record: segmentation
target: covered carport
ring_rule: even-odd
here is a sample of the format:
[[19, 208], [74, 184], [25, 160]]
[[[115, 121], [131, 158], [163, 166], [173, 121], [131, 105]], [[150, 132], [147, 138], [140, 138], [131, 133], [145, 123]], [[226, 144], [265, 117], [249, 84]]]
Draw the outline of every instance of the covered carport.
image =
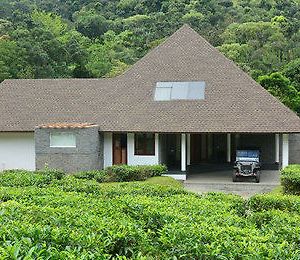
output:
[[211, 134], [203, 133], [201, 134], [187, 134], [187, 143], [186, 147], [187, 153], [187, 164], [190, 172], [204, 171], [211, 170], [225, 169], [234, 163], [237, 150], [251, 149], [260, 150], [260, 159], [263, 169], [275, 170], [288, 165], [288, 153], [289, 149], [288, 142], [288, 134], [283, 134], [283, 135], [271, 133], [238, 133], [216, 134]]
[[232, 167], [235, 161], [236, 150], [245, 149], [254, 149], [260, 151], [260, 160], [263, 172], [270, 171], [269, 174], [277, 171], [281, 168], [287, 166], [289, 162], [289, 134], [267, 133], [199, 133], [175, 134], [160, 134], [160, 162], [166, 164], [171, 174], [177, 174], [181, 173], [186, 175], [188, 179], [197, 177], [206, 179], [205, 174], [208, 178], [212, 175], [214, 180], [217, 177], [224, 178], [231, 182]]

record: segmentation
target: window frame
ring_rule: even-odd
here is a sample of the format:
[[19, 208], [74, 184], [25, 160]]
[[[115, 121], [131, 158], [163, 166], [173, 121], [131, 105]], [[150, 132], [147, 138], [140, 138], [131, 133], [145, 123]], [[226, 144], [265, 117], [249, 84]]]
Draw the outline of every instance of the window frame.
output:
[[[72, 132], [50, 132], [50, 140], [49, 147], [52, 148], [76, 148], [77, 146], [76, 134], [75, 134]], [[75, 140], [75, 145], [67, 145], [69, 146], [63, 145], [54, 145], [52, 144], [53, 136], [54, 135], [70, 135], [74, 136]]]
[[[137, 156], [155, 156], [155, 144], [156, 142], [155, 133], [134, 133], [134, 155]], [[143, 135], [143, 149], [141, 153], [138, 152], [137, 141], [138, 135]], [[152, 144], [152, 150], [151, 152], [147, 151], [147, 135], [148, 135], [151, 134], [153, 139]]]

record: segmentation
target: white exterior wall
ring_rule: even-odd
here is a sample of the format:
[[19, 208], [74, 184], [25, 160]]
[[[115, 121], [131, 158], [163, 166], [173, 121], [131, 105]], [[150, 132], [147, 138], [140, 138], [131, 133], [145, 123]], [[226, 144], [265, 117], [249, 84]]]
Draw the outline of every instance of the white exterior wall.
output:
[[153, 156], [146, 155], [142, 156], [138, 155], [134, 155], [134, 133], [128, 133], [127, 136], [127, 152], [128, 156], [127, 161], [128, 165], [152, 165], [159, 164], [159, 141], [158, 134], [155, 134], [155, 155]]
[[34, 133], [20, 132], [13, 132], [11, 133], [0, 133], [0, 171], [8, 169], [18, 169], [35, 170], [35, 152]]
[[110, 166], [112, 166], [113, 160], [113, 155], [112, 138], [112, 133], [104, 133], [104, 168]]

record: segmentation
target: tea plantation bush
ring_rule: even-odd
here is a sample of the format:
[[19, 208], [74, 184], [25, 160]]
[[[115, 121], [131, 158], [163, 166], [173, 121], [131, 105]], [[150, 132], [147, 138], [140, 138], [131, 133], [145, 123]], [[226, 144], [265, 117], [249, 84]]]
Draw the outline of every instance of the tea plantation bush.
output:
[[[0, 259], [300, 259], [300, 228], [299, 201], [297, 196], [281, 196], [277, 198], [272, 195], [259, 195], [247, 201], [238, 196], [213, 193], [200, 196], [186, 191], [181, 188], [176, 188], [143, 182], [117, 183], [99, 183], [93, 178], [80, 179], [70, 176], [59, 178], [39, 173], [31, 174], [40, 181], [34, 181], [25, 174], [24, 183], [19, 177], [20, 172], [7, 172], [3, 175], [10, 184], [6, 186], [1, 179], [0, 192]], [[47, 181], [41, 181], [42, 176], [47, 176]]]
[[300, 195], [300, 165], [298, 164], [294, 164], [296, 165], [290, 165], [281, 170], [281, 184], [283, 187], [283, 189], [284, 193], [291, 194]]
[[115, 165], [108, 167], [104, 170], [87, 171], [74, 174], [75, 177], [81, 179], [94, 179], [99, 182], [121, 182], [138, 181], [142, 181], [155, 176], [160, 176], [165, 173], [166, 173], [167, 169], [165, 165], [141, 165], [137, 166], [121, 165]]
[[272, 194], [265, 195], [267, 194], [259, 194], [261, 195], [256, 195], [250, 198], [248, 204], [251, 210], [256, 212], [263, 211], [274, 210], [272, 209], [279, 210], [289, 212], [295, 212], [299, 214], [300, 214], [300, 196], [287, 196], [278, 194], [274, 195]]
[[10, 186], [19, 187], [32, 186], [32, 185], [40, 187], [50, 184], [53, 180], [58, 180], [62, 179], [65, 175], [63, 172], [56, 170], [44, 169], [46, 170], [37, 171], [15, 170], [8, 170], [1, 172], [0, 173], [0, 186]]

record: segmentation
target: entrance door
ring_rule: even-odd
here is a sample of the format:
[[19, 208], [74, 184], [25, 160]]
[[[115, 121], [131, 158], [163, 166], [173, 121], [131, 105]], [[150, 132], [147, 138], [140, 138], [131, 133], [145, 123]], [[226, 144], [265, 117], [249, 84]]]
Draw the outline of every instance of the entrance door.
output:
[[120, 134], [115, 133], [114, 135], [113, 133], [113, 164], [127, 164], [127, 135], [122, 133]]

